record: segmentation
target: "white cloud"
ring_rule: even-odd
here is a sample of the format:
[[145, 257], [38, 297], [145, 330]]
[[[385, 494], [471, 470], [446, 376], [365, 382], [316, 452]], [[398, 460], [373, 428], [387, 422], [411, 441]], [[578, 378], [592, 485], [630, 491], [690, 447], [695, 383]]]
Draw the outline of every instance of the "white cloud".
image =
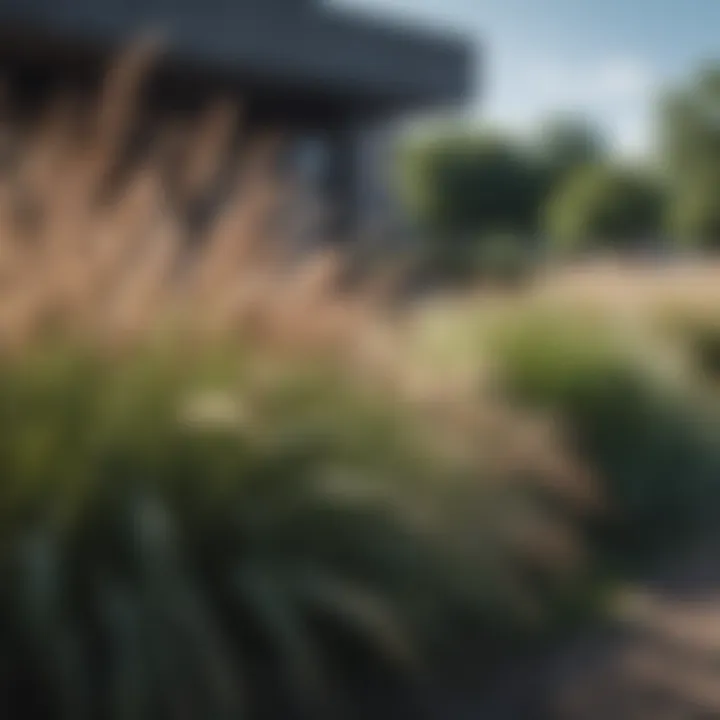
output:
[[650, 68], [637, 60], [627, 59], [612, 59], [601, 64], [595, 69], [598, 92], [612, 96], [625, 97], [640, 94], [645, 94], [655, 88], [657, 82]]
[[485, 95], [481, 94], [478, 104], [478, 116], [523, 134], [533, 131], [542, 119], [557, 113], [575, 113], [587, 116], [605, 128], [618, 150], [635, 155], [644, 152], [650, 145], [655, 93], [660, 84], [661, 79], [652, 66], [639, 58], [613, 55], [585, 61], [571, 58], [529, 56], [517, 53], [513, 55], [503, 53], [491, 64]]
[[543, 96], [547, 102], [593, 106], [609, 102], [616, 102], [634, 98], [640, 95], [646, 95], [656, 87], [656, 79], [649, 66], [636, 59], [612, 57], [591, 62], [580, 63], [553, 59], [530, 62], [527, 68], [529, 80], [535, 87], [536, 92]]

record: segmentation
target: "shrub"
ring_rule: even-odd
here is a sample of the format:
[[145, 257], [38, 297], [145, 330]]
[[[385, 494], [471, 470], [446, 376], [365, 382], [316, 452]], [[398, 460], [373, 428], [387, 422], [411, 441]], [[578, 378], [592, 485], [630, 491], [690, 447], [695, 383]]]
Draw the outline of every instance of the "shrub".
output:
[[432, 242], [427, 245], [422, 262], [426, 269], [426, 274], [434, 278], [468, 287], [473, 283], [493, 285], [504, 288], [516, 288], [525, 284], [531, 279], [536, 266], [538, 248], [533, 246], [531, 241], [511, 233], [495, 233], [465, 239], [461, 242]]
[[634, 351], [629, 340], [587, 317], [575, 316], [567, 309], [557, 314], [532, 313], [506, 326], [497, 334], [495, 347], [501, 382], [521, 401], [555, 411], [575, 438], [577, 451], [597, 473], [606, 489], [612, 522], [607, 522], [602, 534], [617, 559], [626, 564], [682, 536], [700, 518], [717, 489], [718, 451], [715, 422], [686, 386], [673, 381], [657, 370], [655, 359]]
[[428, 138], [421, 139], [408, 148], [402, 163], [403, 187], [411, 211], [428, 233], [452, 244], [470, 235], [490, 232], [493, 228], [508, 227], [522, 234], [535, 231], [538, 206], [545, 191], [545, 178], [540, 163], [517, 142], [485, 132], [469, 129], [445, 128]]
[[503, 286], [515, 287], [523, 284], [530, 279], [536, 259], [537, 248], [533, 247], [528, 240], [511, 234], [496, 234], [481, 238], [477, 244], [476, 250], [475, 263], [479, 277], [488, 281], [497, 283]]
[[659, 190], [654, 184], [637, 172], [602, 166], [592, 166], [581, 169], [569, 177], [550, 200], [545, 213], [545, 224], [548, 234], [560, 248], [576, 250], [595, 249], [628, 250], [656, 237], [660, 229], [661, 195]]
[[687, 351], [694, 366], [705, 378], [714, 381], [720, 379], [720, 322], [714, 312], [686, 310], [680, 308], [670, 310], [661, 319], [661, 323], [672, 338], [677, 342]]
[[667, 214], [667, 224], [669, 232], [680, 239], [685, 245], [710, 251], [717, 251], [720, 247], [720, 213], [717, 196], [717, 182], [713, 179], [707, 180], [701, 173], [690, 182], [683, 180], [683, 187], [675, 192]]
[[[324, 256], [288, 268], [266, 220], [276, 207], [266, 158], [233, 158], [222, 141], [227, 115], [211, 112], [200, 120], [200, 138], [169, 159], [170, 142], [139, 158], [127, 151], [137, 133], [133, 123], [132, 76], [112, 73], [105, 103], [83, 120], [87, 133], [51, 114], [17, 144], [12, 172], [0, 172], [0, 479], [0, 691], [7, 716], [39, 718], [197, 718], [345, 716], [379, 676], [393, 686], [419, 682], [455, 648], [493, 653], [491, 642], [528, 629], [531, 610], [545, 620], [567, 590], [566, 575], [579, 561], [573, 521], [593, 499], [583, 475], [552, 433], [535, 433], [535, 422], [488, 398], [487, 405], [468, 400], [447, 377], [402, 354], [395, 326], [376, 314], [377, 298], [338, 292], [338, 259]], [[230, 175], [226, 204], [204, 218], [220, 179]]]
[[513, 473], [516, 483], [492, 482], [499, 469], [463, 462], [422, 442], [413, 418], [323, 372], [321, 378], [295, 372], [264, 386], [217, 370], [217, 364], [171, 365], [166, 358], [136, 356], [122, 361], [48, 352], [3, 363], [0, 373], [0, 575], [2, 692], [13, 717], [175, 717], [180, 707], [187, 717], [234, 717], [241, 709], [289, 716], [298, 711], [318, 713], [324, 705], [342, 715], [343, 688], [354, 677], [372, 678], [378, 669], [408, 683], [422, 661], [454, 638], [475, 642], [520, 627], [523, 603], [542, 599], [523, 576], [530, 568], [552, 566], [557, 558], [538, 550], [543, 538], [549, 552], [565, 552], [551, 537], [563, 537], [564, 522], [543, 520], [537, 481], [556, 473], [532, 465]]
[[720, 379], [720, 323], [714, 322], [698, 323], [692, 332], [689, 342], [693, 354], [697, 360], [700, 368], [708, 377], [714, 380]]

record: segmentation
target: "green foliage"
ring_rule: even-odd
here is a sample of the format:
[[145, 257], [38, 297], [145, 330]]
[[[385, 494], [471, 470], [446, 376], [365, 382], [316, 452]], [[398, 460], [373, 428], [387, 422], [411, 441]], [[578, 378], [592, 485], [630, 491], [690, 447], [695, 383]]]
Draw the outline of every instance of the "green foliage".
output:
[[519, 286], [531, 278], [535, 269], [536, 260], [529, 241], [524, 237], [511, 233], [492, 233], [476, 239], [472, 238], [464, 242], [448, 243], [429, 242], [424, 262], [431, 276], [461, 284], [475, 282], [510, 287]]
[[582, 169], [568, 179], [549, 203], [546, 215], [546, 227], [549, 236], [562, 247], [578, 248], [597, 247], [609, 249], [619, 249], [630, 248], [647, 239], [655, 240], [660, 227], [662, 206], [661, 194], [656, 186], [641, 174], [610, 166], [595, 166]]
[[694, 247], [716, 250], [720, 248], [720, 163], [715, 178], [709, 178], [697, 173], [683, 183], [675, 192], [668, 213], [668, 223], [670, 231], [685, 244]]
[[692, 346], [701, 369], [711, 378], [715, 380], [720, 380], [720, 323], [716, 322], [715, 323], [701, 324], [697, 326], [692, 342]]
[[431, 235], [451, 241], [471, 237], [475, 238], [501, 229], [530, 234], [535, 228], [538, 204], [542, 191], [542, 176], [540, 166], [525, 150], [506, 139], [488, 134], [457, 131], [438, 134], [430, 139], [417, 142], [408, 148], [404, 165], [405, 185], [411, 209]]
[[476, 274], [480, 279], [506, 286], [520, 286], [531, 278], [534, 268], [535, 259], [526, 239], [513, 234], [495, 234], [485, 237], [478, 241], [475, 253], [475, 260]]
[[689, 311], [672, 312], [669, 317], [663, 318], [662, 327], [670, 336], [676, 342], [686, 349], [695, 368], [711, 381], [720, 381], [720, 317], [715, 313], [701, 313]]
[[661, 116], [663, 144], [663, 156], [668, 183], [672, 189], [668, 218], [670, 231], [685, 241], [705, 247], [717, 248], [720, 244], [720, 115], [720, 68], [709, 67], [699, 72], [683, 87], [668, 94], [662, 107]]
[[695, 327], [694, 331], [690, 339], [691, 348], [701, 370], [710, 378], [716, 381], [720, 379], [720, 322], [706, 323], [698, 323]]
[[661, 124], [663, 147], [668, 170], [673, 180], [682, 181], [681, 175], [694, 172], [701, 168], [708, 169], [717, 169], [720, 147], [718, 140], [720, 131], [717, 124], [718, 106], [720, 95], [720, 68], [711, 66], [700, 70], [682, 86], [671, 90], [665, 97], [661, 106]]
[[409, 146], [402, 161], [402, 181], [411, 210], [428, 236], [447, 245], [439, 256], [459, 255], [447, 263], [466, 266], [469, 247], [500, 231], [530, 237], [542, 230], [561, 246], [630, 250], [639, 243], [657, 245], [663, 235], [700, 248], [718, 249], [720, 240], [720, 69], [710, 65], [682, 86], [668, 93], [661, 107], [659, 155], [641, 172], [624, 168], [619, 159], [612, 156], [602, 134], [592, 124], [576, 116], [557, 116], [542, 124], [529, 143], [473, 128], [445, 128]]
[[536, 140], [537, 150], [546, 173], [546, 194], [550, 194], [573, 174], [582, 168], [599, 164], [607, 160], [608, 151], [604, 138], [598, 129], [585, 120], [579, 117], [561, 115], [547, 119], [541, 126]]
[[610, 502], [610, 513], [602, 528], [602, 542], [614, 561], [626, 566], [684, 536], [695, 524], [717, 495], [720, 470], [716, 419], [708, 413], [689, 388], [658, 371], [652, 358], [633, 350], [629, 340], [586, 317], [565, 313], [532, 313], [505, 326], [495, 339], [502, 384], [520, 401], [555, 412], [574, 437], [577, 448], [589, 467], [597, 472]]
[[532, 497], [520, 483], [486, 483], [478, 466], [437, 448], [405, 408], [326, 369], [295, 367], [270, 377], [208, 357], [182, 363], [162, 354], [110, 359], [51, 351], [2, 362], [0, 382], [0, 689], [8, 717], [59, 718], [201, 718], [347, 716], [348, 684], [363, 685], [381, 669], [402, 686], [421, 676], [422, 662], [452, 638], [483, 648], [489, 637], [520, 627], [515, 593], [528, 600], [532, 591], [522, 578], [526, 566], [512, 536], [519, 517], [527, 517]]

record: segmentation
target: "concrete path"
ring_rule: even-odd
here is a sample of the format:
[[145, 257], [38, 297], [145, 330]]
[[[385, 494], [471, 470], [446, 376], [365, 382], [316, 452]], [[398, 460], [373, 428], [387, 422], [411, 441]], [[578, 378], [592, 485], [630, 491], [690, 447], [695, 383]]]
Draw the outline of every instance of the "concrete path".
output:
[[590, 630], [550, 656], [536, 657], [499, 671], [494, 681], [480, 691], [451, 692], [437, 702], [429, 716], [437, 720], [720, 720], [720, 541], [712, 541], [668, 565], [660, 575], [619, 594], [608, 623], [602, 627]]
[[563, 653], [553, 669], [545, 694], [543, 717], [564, 720], [708, 720], [720, 717], [720, 542], [712, 541], [677, 561], [662, 577], [650, 581], [618, 598], [614, 620], [610, 627], [580, 640]]

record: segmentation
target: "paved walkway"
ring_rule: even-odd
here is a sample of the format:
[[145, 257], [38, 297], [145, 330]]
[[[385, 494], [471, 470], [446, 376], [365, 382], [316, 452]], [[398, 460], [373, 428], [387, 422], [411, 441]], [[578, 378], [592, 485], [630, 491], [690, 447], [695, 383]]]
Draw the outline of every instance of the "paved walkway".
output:
[[465, 697], [454, 695], [451, 703], [440, 703], [432, 716], [445, 720], [720, 720], [720, 542], [712, 542], [683, 557], [656, 579], [650, 580], [618, 597], [610, 622], [577, 638], [552, 657], [536, 658], [499, 674], [497, 680], [483, 695], [481, 706], [472, 700], [472, 690]]
[[607, 629], [580, 640], [560, 657], [547, 692], [547, 717], [563, 720], [707, 720], [720, 717], [720, 543], [714, 542], [705, 545], [679, 561], [662, 577], [618, 598], [616, 621]]

